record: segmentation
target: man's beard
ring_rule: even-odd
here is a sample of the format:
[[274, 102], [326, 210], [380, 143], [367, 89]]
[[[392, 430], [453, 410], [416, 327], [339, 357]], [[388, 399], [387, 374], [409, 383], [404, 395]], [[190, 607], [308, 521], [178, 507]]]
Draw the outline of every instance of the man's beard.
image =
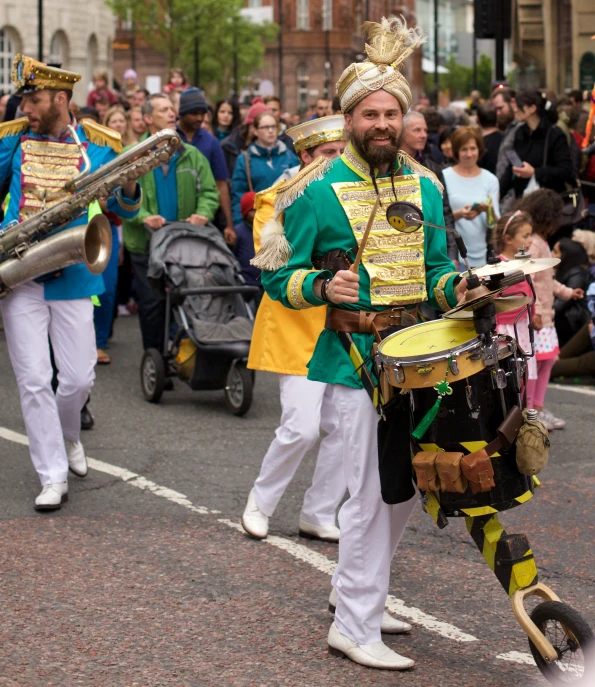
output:
[[498, 115], [497, 120], [498, 126], [501, 131], [505, 131], [509, 125], [513, 122], [515, 118], [514, 114], [511, 109], [508, 114], [501, 113]]
[[39, 122], [36, 133], [40, 135], [47, 135], [51, 133], [60, 115], [59, 109], [58, 108], [52, 100], [46, 112], [39, 116]]
[[[353, 129], [350, 135], [350, 139], [360, 156], [373, 168], [388, 164], [391, 169], [395, 166], [397, 158], [397, 154], [400, 147], [402, 134], [397, 134], [391, 130], [379, 131], [375, 129], [368, 130], [364, 134], [360, 134], [356, 129]], [[377, 145], [372, 141], [373, 137], [378, 135], [389, 136], [389, 143], [382, 145]]]

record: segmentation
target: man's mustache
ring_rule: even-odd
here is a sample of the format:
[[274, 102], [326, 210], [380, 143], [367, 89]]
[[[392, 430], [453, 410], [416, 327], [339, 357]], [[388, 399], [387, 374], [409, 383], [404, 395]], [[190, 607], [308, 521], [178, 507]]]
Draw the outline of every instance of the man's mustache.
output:
[[375, 130], [370, 130], [365, 133], [364, 137], [364, 141], [368, 141], [377, 136], [388, 137], [393, 143], [397, 143], [397, 135], [393, 132], [389, 130], [379, 130], [373, 129]]

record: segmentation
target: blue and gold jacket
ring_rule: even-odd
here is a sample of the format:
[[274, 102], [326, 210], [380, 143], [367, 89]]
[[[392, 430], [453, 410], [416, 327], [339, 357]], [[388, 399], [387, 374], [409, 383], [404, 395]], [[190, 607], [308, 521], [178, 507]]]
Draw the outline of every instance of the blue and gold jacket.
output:
[[[0, 184], [10, 179], [9, 198], [2, 228], [15, 221], [21, 222], [72, 195], [62, 188], [64, 183], [78, 174], [83, 164], [79, 149], [68, 133], [58, 139], [45, 135], [38, 135], [29, 130], [27, 117], [0, 124]], [[90, 297], [104, 292], [102, 275], [92, 275], [83, 264], [65, 267], [57, 277], [44, 282], [45, 300], [66, 300]], [[119, 134], [90, 120], [83, 120], [76, 128], [78, 136], [86, 149], [91, 162], [91, 172], [114, 159], [123, 148]], [[131, 219], [137, 214], [141, 204], [141, 191], [138, 185], [135, 199], [126, 198], [120, 189], [108, 200], [107, 209], [124, 219]], [[87, 223], [88, 212], [84, 212], [63, 229]]]

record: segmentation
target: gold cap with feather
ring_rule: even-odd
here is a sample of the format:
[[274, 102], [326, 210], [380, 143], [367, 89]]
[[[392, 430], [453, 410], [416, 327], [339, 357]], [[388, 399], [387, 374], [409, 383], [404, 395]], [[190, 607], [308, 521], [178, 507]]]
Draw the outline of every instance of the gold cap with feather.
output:
[[392, 16], [387, 19], [383, 17], [381, 23], [365, 22], [362, 27], [362, 31], [367, 40], [365, 48], [367, 59], [361, 63], [353, 63], [346, 68], [337, 83], [337, 91], [340, 99], [342, 112], [347, 113], [369, 94], [382, 89], [395, 96], [400, 104], [404, 115], [410, 107], [412, 96], [408, 81], [401, 72], [402, 64], [425, 40], [419, 27], [408, 27], [405, 19]]

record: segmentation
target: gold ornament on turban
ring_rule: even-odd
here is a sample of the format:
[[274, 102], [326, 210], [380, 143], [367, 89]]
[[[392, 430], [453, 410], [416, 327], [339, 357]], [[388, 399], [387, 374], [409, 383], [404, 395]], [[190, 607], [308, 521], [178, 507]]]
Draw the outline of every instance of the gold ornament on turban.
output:
[[365, 48], [367, 59], [361, 63], [353, 63], [346, 68], [337, 83], [337, 91], [340, 99], [342, 112], [347, 113], [369, 94], [382, 89], [396, 97], [400, 104], [403, 114], [407, 112], [411, 104], [412, 97], [408, 81], [400, 71], [404, 61], [426, 40], [419, 27], [408, 28], [405, 19], [392, 16], [387, 19], [383, 17], [381, 23], [365, 22], [362, 27], [362, 31], [367, 40]]

